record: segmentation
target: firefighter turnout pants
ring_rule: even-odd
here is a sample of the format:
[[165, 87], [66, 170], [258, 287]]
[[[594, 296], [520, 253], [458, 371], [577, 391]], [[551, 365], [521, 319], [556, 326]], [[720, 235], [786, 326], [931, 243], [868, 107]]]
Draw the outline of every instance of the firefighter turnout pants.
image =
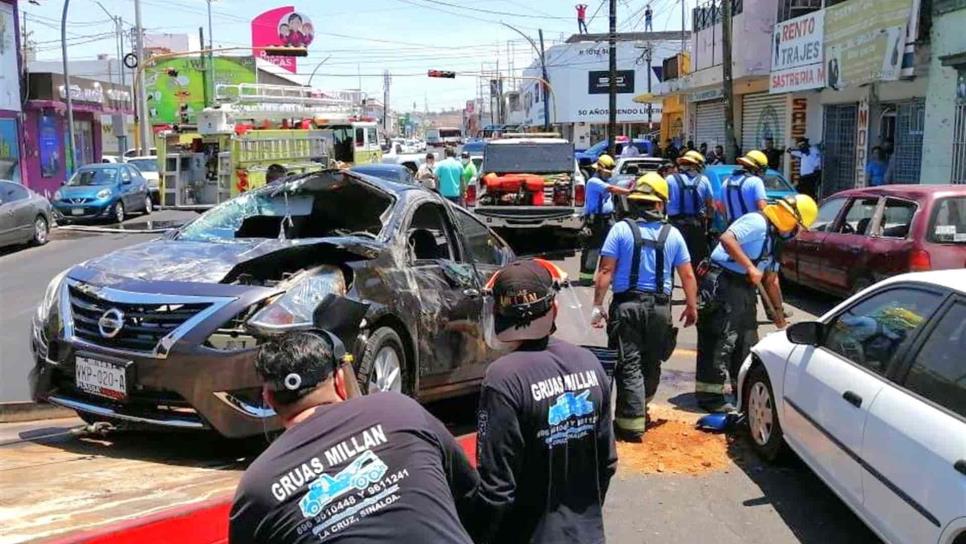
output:
[[730, 377], [731, 388], [735, 393], [738, 370], [754, 344], [758, 342], [757, 321], [757, 292], [744, 275], [723, 271], [719, 278], [720, 283], [717, 300], [706, 304], [699, 312], [697, 327], [698, 339], [696, 373], [696, 399], [703, 408], [713, 411], [726, 403], [725, 384]]
[[582, 251], [580, 269], [580, 282], [589, 282], [593, 281], [602, 247], [610, 228], [613, 224], [612, 215], [595, 215], [588, 218], [586, 225], [590, 231], [590, 235], [585, 239]]
[[692, 265], [696, 266], [710, 255], [708, 236], [704, 218], [700, 216], [686, 216], [680, 215], [670, 218], [671, 224], [677, 228], [681, 233], [685, 241], [690, 257]]
[[671, 326], [670, 297], [648, 293], [620, 293], [615, 295], [610, 307], [607, 329], [609, 348], [617, 350], [619, 359], [615, 371], [616, 393], [616, 405], [615, 424], [619, 430], [632, 435], [644, 434], [646, 427], [646, 404], [654, 397], [660, 381], [662, 358], [666, 347], [665, 343]]

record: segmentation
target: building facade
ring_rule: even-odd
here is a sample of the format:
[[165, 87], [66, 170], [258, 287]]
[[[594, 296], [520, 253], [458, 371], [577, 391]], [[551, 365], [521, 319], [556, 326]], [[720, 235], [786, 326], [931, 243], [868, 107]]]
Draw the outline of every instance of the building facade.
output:
[[21, 95], [20, 76], [21, 72], [20, 53], [20, 37], [18, 19], [17, 1], [0, 0], [0, 178], [20, 182], [25, 179], [22, 162], [23, 150], [21, 143]]
[[[23, 117], [23, 161], [26, 185], [43, 195], [51, 196], [78, 166], [101, 161], [105, 132], [109, 134], [133, 113], [133, 100], [128, 88], [106, 82], [71, 77], [71, 92], [74, 119], [74, 162], [70, 163], [66, 147], [68, 122], [66, 99], [68, 90], [61, 74], [38, 73], [29, 75], [27, 100]], [[110, 127], [104, 127], [104, 119], [113, 119]]]
[[[546, 52], [546, 68], [552, 91], [545, 97], [541, 82], [541, 67], [538, 59], [524, 70], [525, 81], [519, 90], [523, 124], [528, 127], [543, 127], [545, 107], [549, 109], [550, 123], [565, 137], [572, 140], [579, 150], [605, 138], [609, 112], [609, 47], [606, 35], [574, 35], [566, 43], [552, 46]], [[617, 120], [620, 134], [637, 137], [658, 133], [662, 117], [662, 104], [659, 99], [647, 101], [646, 95], [658, 94], [662, 78], [664, 60], [681, 52], [681, 32], [649, 32], [617, 34]], [[647, 59], [648, 51], [651, 59], [649, 72]]]
[[961, 31], [966, 27], [966, 0], [935, 0], [933, 4], [933, 25], [931, 34], [932, 56], [929, 68], [931, 74], [926, 93], [925, 114], [926, 131], [924, 140], [921, 179], [923, 183], [966, 183], [966, 32]]

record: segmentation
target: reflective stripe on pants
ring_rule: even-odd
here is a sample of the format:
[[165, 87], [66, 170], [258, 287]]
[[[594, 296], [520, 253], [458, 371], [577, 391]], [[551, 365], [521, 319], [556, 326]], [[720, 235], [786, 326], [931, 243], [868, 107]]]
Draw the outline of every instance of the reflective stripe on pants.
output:
[[617, 394], [615, 423], [620, 429], [632, 432], [643, 433], [645, 426], [645, 413], [646, 403], [655, 396], [660, 381], [662, 348], [671, 320], [669, 306], [650, 300], [632, 300], [623, 302], [611, 302], [607, 327], [609, 348], [619, 351], [619, 361], [615, 371], [615, 378]]
[[757, 303], [756, 290], [743, 277], [734, 275], [722, 275], [718, 303], [709, 308], [700, 310], [697, 325], [698, 339], [696, 369], [696, 397], [700, 404], [721, 404], [725, 402], [725, 385], [729, 377], [733, 390], [739, 368], [753, 345], [758, 342], [757, 321]]

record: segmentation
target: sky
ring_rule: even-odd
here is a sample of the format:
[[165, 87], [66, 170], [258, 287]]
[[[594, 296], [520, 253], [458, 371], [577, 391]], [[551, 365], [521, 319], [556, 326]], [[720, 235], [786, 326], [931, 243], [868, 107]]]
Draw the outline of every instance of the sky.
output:
[[[481, 66], [507, 74], [510, 62], [517, 76], [536, 57], [525, 38], [500, 23], [510, 24], [537, 41], [537, 30], [543, 28], [547, 48], [576, 32], [575, 1], [549, 0], [367, 0], [354, 9], [353, 2], [326, 0], [304, 0], [271, 2], [244, 0], [216, 0], [212, 2], [215, 47], [251, 46], [250, 22], [258, 13], [289, 4], [312, 19], [316, 33], [307, 58], [299, 58], [299, 75], [306, 78], [323, 59], [313, 80], [313, 87], [330, 90], [361, 88], [371, 96], [383, 98], [383, 70], [391, 71], [390, 106], [401, 112], [428, 107], [430, 111], [464, 107], [466, 100], [477, 97], [479, 78], [468, 74], [454, 79], [430, 79], [425, 76], [427, 69], [480, 72]], [[70, 59], [89, 60], [101, 53], [116, 53], [114, 26], [107, 13], [122, 16], [126, 28], [134, 24], [134, 1], [130, 0], [71, 0], [68, 17], [68, 54]], [[207, 29], [207, 2], [203, 0], [141, 0], [143, 25], [147, 33], [187, 33], [196, 45], [199, 25]], [[59, 60], [61, 56], [59, 33], [63, 2], [52, 0], [36, 0], [40, 5], [20, 1], [21, 14], [26, 14], [27, 28], [42, 60]], [[643, 9], [648, 2], [654, 11], [654, 30], [680, 30], [682, 3], [693, 8], [695, 0], [618, 0], [618, 31], [643, 31]], [[580, 0], [588, 5], [589, 30], [593, 33], [607, 31], [607, 0]]]

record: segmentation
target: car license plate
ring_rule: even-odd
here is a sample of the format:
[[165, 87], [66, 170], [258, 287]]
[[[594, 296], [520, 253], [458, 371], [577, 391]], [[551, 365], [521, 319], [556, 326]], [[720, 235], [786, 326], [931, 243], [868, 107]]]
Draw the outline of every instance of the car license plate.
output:
[[126, 373], [124, 367], [109, 362], [78, 356], [75, 360], [75, 374], [76, 386], [83, 391], [97, 395], [118, 400], [126, 398], [127, 394]]
[[71, 214], [77, 216], [84, 215], [84, 208], [72, 208], [71, 210]]

